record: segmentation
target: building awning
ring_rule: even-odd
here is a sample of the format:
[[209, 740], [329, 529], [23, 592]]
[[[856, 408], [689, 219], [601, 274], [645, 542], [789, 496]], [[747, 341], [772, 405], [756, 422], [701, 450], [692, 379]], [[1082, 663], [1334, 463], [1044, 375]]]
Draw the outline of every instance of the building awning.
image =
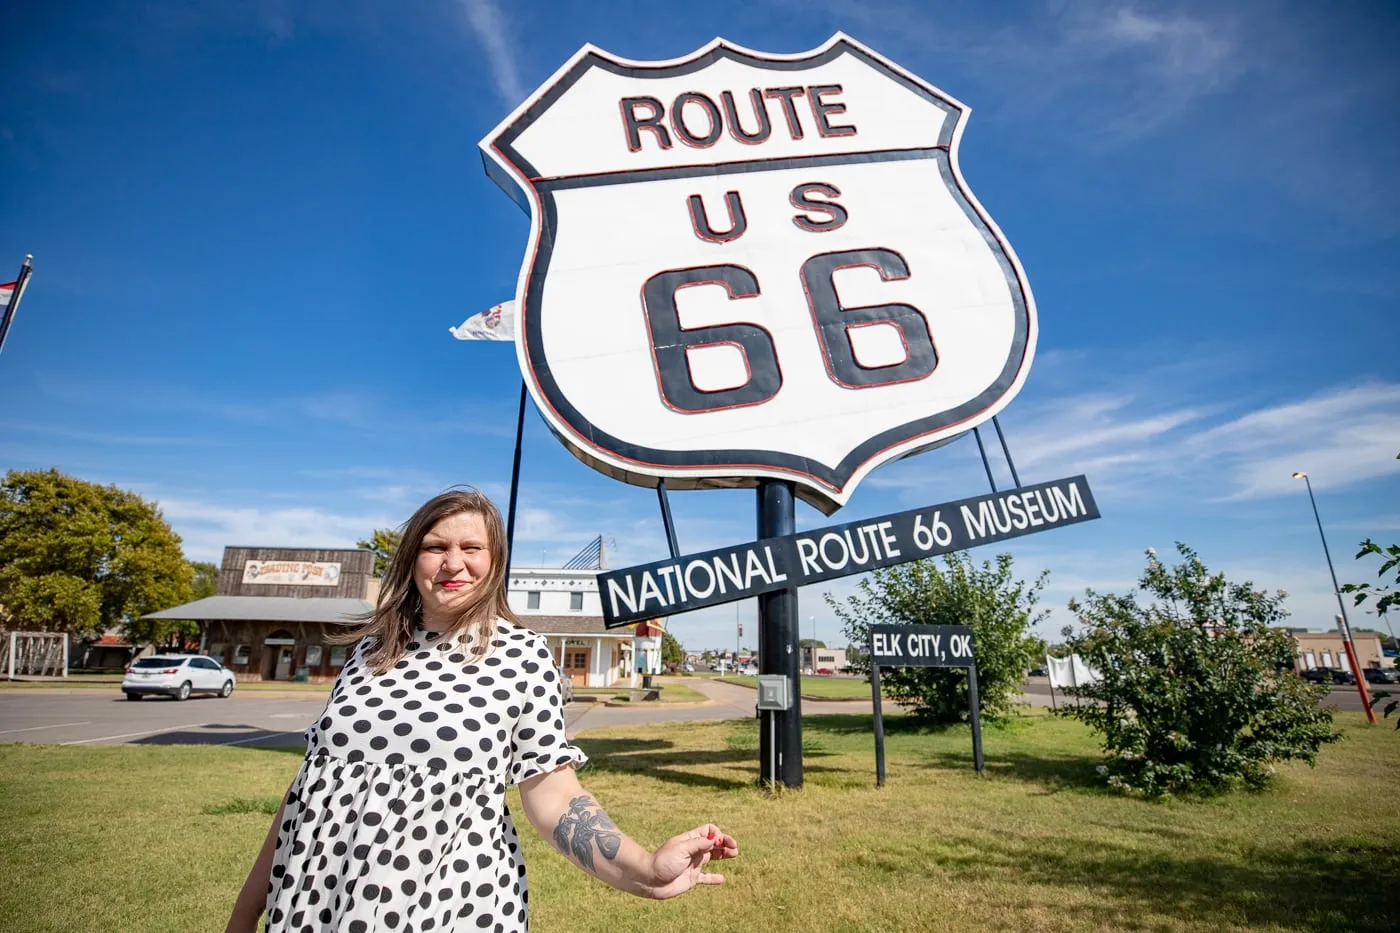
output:
[[374, 605], [365, 600], [352, 598], [313, 598], [216, 595], [164, 610], [144, 615], [145, 619], [191, 620], [198, 621], [248, 621], [334, 623], [346, 624], [355, 622], [354, 616], [373, 611]]

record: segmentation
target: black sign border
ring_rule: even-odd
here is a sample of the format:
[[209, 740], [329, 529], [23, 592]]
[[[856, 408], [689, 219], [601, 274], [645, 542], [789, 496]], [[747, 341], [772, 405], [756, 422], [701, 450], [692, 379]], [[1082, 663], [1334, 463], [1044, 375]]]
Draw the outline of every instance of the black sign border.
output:
[[[618, 628], [651, 618], [674, 615], [731, 602], [791, 587], [814, 585], [876, 569], [1013, 539], [1101, 518], [1096, 499], [1084, 474], [1071, 476], [888, 514], [860, 519], [706, 551], [600, 572], [598, 576], [599, 593], [605, 628]], [[766, 547], [786, 550], [789, 542], [846, 529], [926, 514], [932, 510], [959, 512], [962, 507], [1006, 497], [1071, 484], [1080, 486], [1085, 511], [1078, 516], [1057, 520], [1054, 524], [996, 533], [961, 545], [955, 536], [948, 545], [935, 547], [912, 556], [890, 561], [879, 561], [850, 570], [824, 574], [813, 579], [746, 589], [742, 594], [696, 600], [682, 608], [660, 609], [653, 612], [625, 613], [619, 617], [610, 613], [607, 584], [610, 580], [645, 571], [655, 572], [665, 568]]]
[[[526, 294], [516, 311], [530, 377], [553, 414], [570, 428], [569, 447], [592, 447], [604, 454], [655, 470], [769, 469], [797, 479], [797, 495], [828, 515], [840, 505], [822, 490], [843, 494], [852, 477], [888, 449], [968, 421], [993, 408], [1011, 388], [1025, 364], [1032, 319], [1028, 285], [1011, 260], [1011, 248], [972, 199], [950, 155], [959, 122], [968, 111], [841, 36], [829, 47], [797, 60], [767, 58], [721, 44], [688, 61], [670, 65], [645, 66], [615, 60], [598, 50], [587, 52], [490, 144], [494, 151], [517, 170], [529, 186], [539, 230], [532, 240]], [[593, 67], [628, 77], [661, 78], [689, 74], [725, 59], [775, 71], [800, 70], [829, 62], [842, 55], [852, 55], [945, 112], [937, 148], [899, 152], [897, 158], [933, 158], [941, 180], [985, 239], [996, 246], [997, 258], [1010, 287], [1016, 309], [1016, 330], [1006, 364], [997, 379], [974, 399], [958, 407], [884, 431], [855, 448], [834, 469], [805, 457], [764, 450], [670, 451], [627, 443], [597, 428], [567, 401], [554, 379], [544, 352], [539, 317], [529, 312], [540, 304], [558, 220], [553, 191], [585, 184], [617, 184], [650, 177], [712, 176], [720, 166], [706, 165], [653, 171], [605, 173], [584, 178], [546, 179], [512, 146], [516, 138]], [[819, 164], [877, 161], [892, 157], [885, 153], [861, 153], [815, 159], [791, 158], [725, 165], [725, 170], [772, 170]], [[752, 486], [758, 477], [708, 478], [668, 477], [672, 488]], [[655, 487], [660, 477], [634, 473], [602, 460], [600, 471], [631, 484]], [[488, 174], [514, 198], [519, 187], [483, 155]]]

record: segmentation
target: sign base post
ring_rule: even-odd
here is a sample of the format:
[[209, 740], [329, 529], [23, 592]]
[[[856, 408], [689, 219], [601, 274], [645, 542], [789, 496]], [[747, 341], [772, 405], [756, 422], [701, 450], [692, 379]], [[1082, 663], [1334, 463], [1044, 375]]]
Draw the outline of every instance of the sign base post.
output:
[[880, 668], [878, 664], [872, 664], [873, 723], [874, 729], [877, 787], [884, 787], [886, 778], [884, 735], [884, 727], [882, 709], [882, 700], [880, 678]]
[[979, 776], [984, 774], [984, 762], [980, 716], [980, 705], [978, 691], [977, 669], [975, 663], [968, 668], [968, 677], [970, 716], [975, 770]]
[[[785, 710], [763, 710], [760, 737], [761, 783], [770, 787], [780, 784], [789, 788], [801, 788], [803, 780], [800, 681], [798, 642], [798, 611], [796, 587], [791, 587], [757, 596], [760, 645], [760, 674], [788, 677], [791, 702]], [[793, 483], [765, 479], [758, 486], [757, 530], [759, 539], [793, 534], [795, 530], [795, 504]]]

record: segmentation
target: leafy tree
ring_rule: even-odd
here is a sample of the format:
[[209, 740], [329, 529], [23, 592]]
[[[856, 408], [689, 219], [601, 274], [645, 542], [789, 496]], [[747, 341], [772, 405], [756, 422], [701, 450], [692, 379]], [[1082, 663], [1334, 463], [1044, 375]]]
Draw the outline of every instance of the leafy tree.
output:
[[[187, 641], [198, 639], [200, 632], [199, 624], [193, 620], [147, 619], [134, 617], [123, 621], [121, 628], [124, 636], [131, 644], [138, 645], [150, 644], [160, 649], [181, 650]], [[215, 595], [219, 570], [216, 564], [206, 562], [189, 562], [192, 578], [189, 602]]]
[[374, 563], [372, 572], [375, 577], [383, 577], [387, 572], [389, 564], [393, 556], [401, 542], [402, 536], [400, 532], [389, 529], [375, 529], [369, 540], [359, 540], [356, 545], [358, 548], [367, 549], [374, 553]]
[[40, 471], [9, 471], [0, 485], [0, 600], [12, 626], [22, 629], [63, 632], [92, 637], [146, 613], [188, 601], [193, 574], [181, 551], [180, 540], [155, 506], [131, 492], [86, 482], [51, 469]]
[[1085, 627], [1069, 646], [1102, 674], [1102, 681], [1079, 687], [1080, 696], [1092, 701], [1060, 712], [1083, 721], [1102, 734], [1108, 761], [1099, 768], [1113, 786], [1155, 796], [1264, 786], [1280, 761], [1302, 760], [1314, 765], [1320, 746], [1338, 740], [1330, 711], [1317, 705], [1329, 687], [1307, 683], [1292, 670], [1295, 648], [1289, 634], [1276, 626], [1286, 618], [1281, 591], [1273, 595], [1210, 573], [1193, 550], [1178, 543], [1181, 563], [1168, 569], [1149, 549], [1146, 569], [1138, 584], [1140, 592], [1153, 600], [1144, 606], [1133, 592], [1125, 596], [1088, 592], [1084, 603], [1069, 603]]
[[819, 649], [823, 649], [827, 648], [826, 643], [822, 640], [807, 638], [803, 638], [799, 640], [799, 647], [814, 647]]
[[1354, 605], [1361, 606], [1373, 595], [1377, 597], [1374, 604], [1377, 615], [1385, 617], [1390, 609], [1400, 605], [1400, 545], [1392, 544], [1383, 549], [1369, 538], [1363, 541], [1354, 559], [1358, 560], [1371, 555], [1378, 555], [1383, 559], [1377, 575], [1383, 582], [1393, 570], [1395, 578], [1384, 585], [1364, 583], [1357, 584], [1349, 583], [1342, 586], [1342, 591], [1353, 594]]
[[1027, 646], [1031, 656], [1031, 666], [1043, 665], [1045, 658], [1050, 651], [1050, 646], [1045, 639], [1035, 635], [1027, 636]]
[[[1011, 554], [1002, 554], [977, 566], [964, 553], [953, 553], [939, 561], [928, 559], [877, 570], [859, 583], [857, 593], [842, 603], [826, 596], [852, 645], [867, 646], [871, 624], [958, 624], [971, 626], [978, 671], [980, 713], [992, 722], [1009, 716], [1032, 656], [1029, 628], [1039, 618], [1034, 609], [1049, 572], [1043, 572], [1033, 585], [1014, 578]], [[964, 721], [970, 717], [966, 673], [963, 669], [914, 667], [881, 670], [883, 692], [927, 722], [940, 724]], [[851, 668], [870, 677], [870, 657], [864, 653], [847, 655]]]
[[671, 633], [663, 631], [661, 657], [663, 665], [673, 665], [678, 666], [683, 663], [683, 652], [680, 644]]

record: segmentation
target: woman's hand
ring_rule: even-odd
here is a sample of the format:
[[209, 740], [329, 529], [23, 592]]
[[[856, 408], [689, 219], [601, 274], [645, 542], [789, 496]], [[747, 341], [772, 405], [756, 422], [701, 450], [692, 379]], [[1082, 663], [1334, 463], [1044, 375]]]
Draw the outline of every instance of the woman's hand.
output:
[[734, 858], [738, 856], [737, 841], [712, 824], [706, 824], [674, 837], [659, 847], [651, 857], [652, 882], [648, 893], [655, 899], [667, 899], [682, 894], [699, 884], [723, 884], [723, 875], [703, 871], [704, 867], [712, 860]]

